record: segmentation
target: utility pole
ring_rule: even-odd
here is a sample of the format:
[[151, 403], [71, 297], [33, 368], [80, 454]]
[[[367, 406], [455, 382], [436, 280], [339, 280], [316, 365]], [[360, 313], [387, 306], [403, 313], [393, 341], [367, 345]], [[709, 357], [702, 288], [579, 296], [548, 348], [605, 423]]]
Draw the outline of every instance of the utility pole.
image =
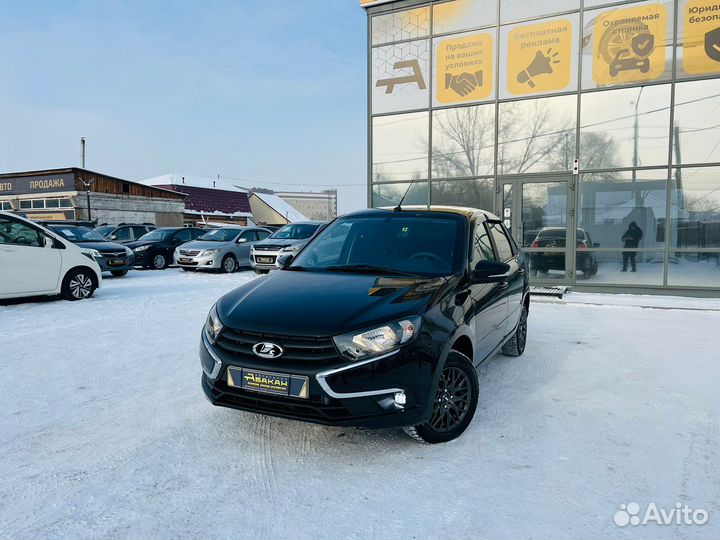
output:
[[86, 144], [85, 137], [81, 137], [81, 166], [84, 170], [85, 166], [85, 148]]
[[632, 181], [635, 194], [635, 205], [637, 209], [642, 206], [642, 202], [639, 190], [636, 185], [637, 173], [637, 168], [639, 165], [639, 113], [638, 113], [640, 98], [645, 87], [640, 87], [638, 95], [635, 101], [634, 116], [634, 134], [633, 139], [634, 143], [633, 148], [633, 160]]
[[681, 157], [680, 130], [679, 126], [676, 121], [674, 128], [674, 140], [675, 162], [678, 167], [675, 170], [675, 188], [677, 191], [678, 203], [680, 208], [685, 209], [685, 203], [682, 176], [682, 170], [679, 166], [682, 162]]
[[88, 221], [91, 221], [90, 186], [94, 180], [89, 181], [85, 179], [85, 166], [86, 146], [86, 142], [85, 137], [81, 137], [81, 165], [82, 171], [80, 180], [83, 182], [86, 191], [87, 209], [87, 217]]

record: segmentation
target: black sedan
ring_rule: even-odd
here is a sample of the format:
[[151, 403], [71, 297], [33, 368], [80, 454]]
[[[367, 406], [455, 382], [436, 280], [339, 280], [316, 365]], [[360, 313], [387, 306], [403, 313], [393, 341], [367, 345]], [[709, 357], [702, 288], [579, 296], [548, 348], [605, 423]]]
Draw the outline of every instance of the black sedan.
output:
[[201, 336], [202, 386], [208, 399], [215, 405], [323, 424], [376, 428], [403, 427], [412, 437], [427, 443], [446, 442], [459, 436], [469, 425], [477, 408], [479, 388], [476, 366], [497, 352], [518, 357], [525, 350], [529, 304], [528, 261], [497, 217], [481, 210], [446, 207], [412, 207], [399, 210], [370, 210], [344, 216], [325, 227], [296, 254], [282, 254], [278, 261], [281, 270], [257, 279], [223, 296], [211, 310]]
[[134, 253], [123, 245], [112, 242], [100, 234], [86, 227], [75, 225], [53, 224], [45, 224], [49, 229], [67, 240], [83, 248], [96, 250], [100, 256], [95, 258], [103, 272], [109, 272], [116, 277], [125, 276], [134, 266]]
[[133, 252], [135, 256], [135, 266], [160, 270], [166, 268], [173, 260], [173, 253], [178, 246], [195, 239], [208, 231], [195, 227], [165, 227], [156, 229], [146, 234], [136, 241], [126, 244]]

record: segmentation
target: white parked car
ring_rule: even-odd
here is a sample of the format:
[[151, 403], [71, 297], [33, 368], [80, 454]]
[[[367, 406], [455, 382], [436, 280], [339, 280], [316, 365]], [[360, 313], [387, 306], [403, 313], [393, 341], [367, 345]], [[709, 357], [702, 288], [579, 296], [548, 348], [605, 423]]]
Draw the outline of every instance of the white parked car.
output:
[[103, 257], [95, 250], [81, 248], [37, 224], [13, 214], [0, 211], [0, 299], [59, 294], [69, 300], [79, 300], [91, 297], [102, 282], [101, 271], [96, 259]]

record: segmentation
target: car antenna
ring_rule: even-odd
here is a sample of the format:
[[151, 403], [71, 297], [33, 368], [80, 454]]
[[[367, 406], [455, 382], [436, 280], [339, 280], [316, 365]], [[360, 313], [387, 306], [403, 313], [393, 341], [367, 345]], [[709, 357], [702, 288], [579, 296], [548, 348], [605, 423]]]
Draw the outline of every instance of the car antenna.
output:
[[401, 206], [404, 200], [412, 186], [414, 182], [414, 180], [412, 180], [409, 185], [398, 204], [394, 209], [395, 212], [399, 212], [403, 210], [402, 209]]

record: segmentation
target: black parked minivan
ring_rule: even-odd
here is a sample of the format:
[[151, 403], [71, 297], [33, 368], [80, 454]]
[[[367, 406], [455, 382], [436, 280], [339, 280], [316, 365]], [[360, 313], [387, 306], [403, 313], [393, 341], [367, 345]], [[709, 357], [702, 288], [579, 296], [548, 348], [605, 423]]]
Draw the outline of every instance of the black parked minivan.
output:
[[397, 209], [373, 209], [346, 215], [325, 226], [298, 254], [283, 255], [278, 262], [282, 270], [252, 281], [221, 297], [209, 313], [201, 338], [202, 386], [208, 399], [215, 405], [329, 425], [381, 428], [402, 427], [413, 437], [428, 444], [449, 441], [463, 433], [475, 414], [479, 392], [476, 366], [500, 350], [510, 356], [522, 355], [526, 342], [529, 305], [528, 262], [497, 217], [482, 210], [453, 207], [412, 207]]

